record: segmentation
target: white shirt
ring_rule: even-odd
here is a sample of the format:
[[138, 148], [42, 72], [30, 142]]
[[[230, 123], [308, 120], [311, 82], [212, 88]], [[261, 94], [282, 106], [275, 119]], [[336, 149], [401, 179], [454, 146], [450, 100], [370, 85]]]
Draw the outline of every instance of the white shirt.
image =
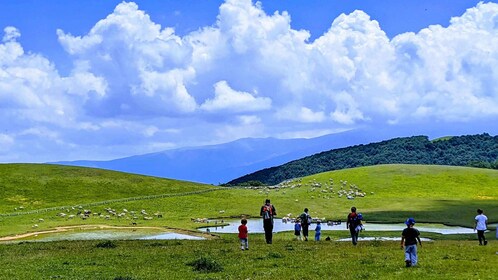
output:
[[486, 223], [488, 219], [487, 218], [484, 214], [480, 214], [475, 217], [476, 225], [476, 230], [486, 230], [487, 228]]

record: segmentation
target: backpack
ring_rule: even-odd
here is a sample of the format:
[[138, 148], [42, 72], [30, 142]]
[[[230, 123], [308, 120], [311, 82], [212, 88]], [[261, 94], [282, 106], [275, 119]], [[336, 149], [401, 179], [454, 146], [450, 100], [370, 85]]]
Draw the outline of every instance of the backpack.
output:
[[311, 216], [305, 212], [300, 215], [300, 217], [301, 223], [306, 224], [311, 224]]
[[273, 210], [272, 212], [273, 208], [271, 204], [269, 205], [264, 205], [263, 208], [263, 219], [271, 219], [273, 216]]
[[357, 225], [361, 223], [360, 218], [356, 213], [351, 213], [348, 217], [348, 221], [350, 225], [350, 227], [354, 229]]

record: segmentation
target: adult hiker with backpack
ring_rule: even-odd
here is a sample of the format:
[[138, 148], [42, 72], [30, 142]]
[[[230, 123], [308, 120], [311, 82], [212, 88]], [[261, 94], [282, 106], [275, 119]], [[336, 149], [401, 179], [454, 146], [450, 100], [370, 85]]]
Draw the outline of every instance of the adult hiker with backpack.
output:
[[260, 214], [260, 215], [263, 219], [263, 226], [265, 233], [265, 239], [267, 244], [272, 244], [273, 219], [276, 214], [276, 210], [274, 206], [270, 203], [270, 199], [265, 199], [265, 204], [261, 207]]
[[299, 217], [301, 221], [301, 225], [304, 239], [304, 241], [308, 241], [308, 234], [309, 226], [311, 223], [311, 217], [308, 212], [309, 212], [308, 208], [305, 208], [304, 211]]
[[360, 232], [355, 229], [361, 224], [361, 220], [358, 218], [358, 214], [355, 212], [357, 211], [356, 207], [351, 207], [351, 213], [348, 214], [347, 219], [346, 225], [347, 229], [349, 229], [352, 240], [353, 245], [357, 245], [358, 237], [359, 233]]

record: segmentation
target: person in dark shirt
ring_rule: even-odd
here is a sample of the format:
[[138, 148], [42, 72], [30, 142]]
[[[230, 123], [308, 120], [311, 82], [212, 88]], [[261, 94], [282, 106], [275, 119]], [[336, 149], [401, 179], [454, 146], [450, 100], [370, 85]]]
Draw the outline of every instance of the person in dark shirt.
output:
[[419, 244], [422, 247], [421, 241], [419, 237], [420, 233], [415, 227], [414, 229], [415, 221], [413, 218], [408, 218], [405, 223], [408, 226], [402, 232], [401, 247], [405, 252], [405, 259], [406, 267], [414, 266], [417, 265], [418, 260], [417, 249], [417, 240]]
[[265, 239], [267, 244], [272, 244], [272, 240], [273, 222], [274, 217], [276, 214], [276, 210], [274, 206], [270, 203], [270, 199], [265, 199], [265, 204], [261, 207], [260, 214], [260, 215], [263, 219], [263, 226], [265, 233]]
[[356, 212], [357, 211], [356, 207], [351, 207], [351, 213], [349, 213], [347, 217], [346, 228], [350, 230], [350, 234], [352, 239], [352, 243], [353, 245], [357, 245], [358, 238], [359, 232], [355, 230], [358, 225], [358, 216]]
[[305, 208], [303, 213], [299, 216], [301, 221], [301, 225], [303, 234], [304, 241], [308, 241], [308, 233], [309, 227], [311, 223], [311, 217], [309, 214], [309, 209], [307, 208]]

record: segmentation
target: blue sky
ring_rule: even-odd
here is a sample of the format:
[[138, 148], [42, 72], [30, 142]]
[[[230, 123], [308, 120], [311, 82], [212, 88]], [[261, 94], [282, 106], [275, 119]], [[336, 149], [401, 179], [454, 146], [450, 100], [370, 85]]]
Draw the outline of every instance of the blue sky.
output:
[[435, 137], [451, 134], [483, 133], [497, 134], [498, 96], [498, 4], [491, 2], [448, 0], [432, 1], [374, 0], [340, 1], [311, 0], [275, 1], [226, 0], [141, 1], [129, 2], [92, 0], [86, 1], [24, 0], [0, 1], [0, 162], [38, 162], [83, 159], [109, 159], [181, 147], [222, 143], [246, 137], [275, 137], [279, 138], [312, 137], [366, 126], [386, 130], [402, 130], [404, 135], [423, 133]]

